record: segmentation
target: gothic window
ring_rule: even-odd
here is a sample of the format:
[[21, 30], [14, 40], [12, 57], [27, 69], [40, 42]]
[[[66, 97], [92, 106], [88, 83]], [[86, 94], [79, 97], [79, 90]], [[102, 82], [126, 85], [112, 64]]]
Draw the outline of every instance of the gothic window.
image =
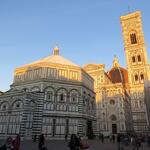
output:
[[144, 76], [145, 75], [141, 74], [140, 77], [142, 81], [144, 80]]
[[136, 33], [131, 33], [130, 36], [131, 44], [136, 44], [137, 42], [137, 40]]
[[94, 109], [94, 101], [92, 101], [91, 104], [92, 109]]
[[135, 60], [135, 56], [132, 57], [132, 61], [134, 64]]
[[141, 62], [141, 56], [140, 55], [136, 56], [138, 57], [138, 62]]
[[139, 102], [135, 101], [135, 108], [138, 108], [138, 103]]
[[135, 81], [138, 81], [138, 75], [135, 75]]
[[115, 101], [112, 99], [111, 101], [110, 99], [110, 104], [113, 105], [115, 105]]
[[143, 106], [142, 101], [140, 99], [139, 103], [141, 107]]

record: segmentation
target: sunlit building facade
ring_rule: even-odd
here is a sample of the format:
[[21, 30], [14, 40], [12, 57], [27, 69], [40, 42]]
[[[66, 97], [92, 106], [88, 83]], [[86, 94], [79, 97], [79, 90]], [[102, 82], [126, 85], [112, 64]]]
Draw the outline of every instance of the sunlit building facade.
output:
[[138, 11], [120, 17], [122, 27], [124, 42], [124, 51], [125, 51], [127, 67], [125, 68], [121, 67], [117, 58], [115, 55], [112, 66], [107, 72], [104, 64], [87, 64], [82, 68], [79, 66], [59, 55], [59, 48], [55, 47], [52, 55], [32, 63], [15, 69], [14, 76], [14, 80], [9, 91], [5, 92], [0, 92], [0, 137], [4, 138], [9, 135], [14, 136], [19, 133], [24, 138], [31, 138], [35, 135], [38, 135], [42, 133], [48, 138], [64, 138], [66, 134], [78, 133], [82, 136], [92, 137], [101, 133], [107, 135], [119, 133], [135, 132], [140, 133], [146, 133], [149, 129], [145, 100], [144, 85], [144, 80], [150, 80], [150, 72], [143, 31], [142, 26], [141, 13]]
[[77, 65], [59, 55], [59, 49], [55, 47], [52, 55], [47, 57], [40, 60], [16, 69], [14, 74], [14, 81], [12, 85], [10, 90], [4, 93], [0, 97], [0, 134], [2, 138], [8, 135], [12, 135], [13, 136], [19, 133], [23, 138], [31, 138], [35, 135], [38, 135], [42, 133], [48, 138], [64, 138], [66, 134], [70, 135], [78, 132], [82, 136], [93, 137], [96, 131], [96, 106], [94, 89], [93, 78]]
[[88, 64], [84, 66], [84, 69], [94, 78], [95, 82], [94, 87], [95, 87], [97, 107], [97, 128], [99, 133], [101, 132], [105, 134], [121, 133], [128, 132], [145, 133], [149, 130], [148, 125], [148, 121], [146, 107], [144, 99], [145, 99], [144, 88], [144, 79], [149, 80], [150, 78], [148, 59], [146, 49], [143, 32], [142, 25], [141, 13], [138, 11], [120, 17], [122, 27], [124, 42], [124, 49], [126, 57], [127, 68], [120, 67], [117, 57], [114, 58], [113, 65], [111, 69], [105, 72], [105, 66], [102, 64]]

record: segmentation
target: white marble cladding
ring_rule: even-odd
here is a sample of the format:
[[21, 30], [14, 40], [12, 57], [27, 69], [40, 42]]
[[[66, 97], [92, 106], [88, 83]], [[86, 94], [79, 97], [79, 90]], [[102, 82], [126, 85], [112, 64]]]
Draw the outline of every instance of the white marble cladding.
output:
[[81, 82], [88, 87], [91, 87], [93, 90], [93, 79], [85, 72], [81, 69], [77, 68], [78, 69], [73, 69], [67, 68], [69, 69], [63, 68], [58, 68], [40, 67], [38, 68], [32, 68], [26, 69], [26, 71], [18, 73], [15, 74], [14, 79], [14, 84], [16, 84], [18, 85], [19, 83], [31, 81], [35, 80], [44, 79], [52, 79], [59, 80], [72, 81]]

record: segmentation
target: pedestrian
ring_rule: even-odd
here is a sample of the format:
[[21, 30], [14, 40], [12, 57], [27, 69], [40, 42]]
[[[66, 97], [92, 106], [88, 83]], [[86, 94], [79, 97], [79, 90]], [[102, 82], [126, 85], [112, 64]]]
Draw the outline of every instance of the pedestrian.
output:
[[104, 143], [104, 136], [105, 135], [101, 134], [101, 142]]
[[81, 145], [81, 137], [80, 137], [78, 132], [76, 136], [75, 134], [76, 146], [76, 150], [79, 150]]
[[114, 144], [115, 142], [115, 135], [113, 133], [112, 138]]
[[13, 143], [13, 141], [11, 137], [8, 137], [5, 144], [1, 147], [0, 146], [0, 150], [14, 150], [13, 147], [12, 141]]
[[14, 150], [19, 150], [20, 148], [20, 135], [18, 134], [15, 139], [14, 141], [13, 139], [13, 144]]
[[70, 149], [71, 150], [76, 150], [76, 137], [74, 133], [73, 135], [72, 133], [71, 138], [69, 142], [68, 146]]
[[34, 135], [33, 138], [33, 142], [36, 142], [37, 139], [37, 135]]
[[80, 142], [80, 150], [89, 150], [90, 146], [88, 142], [88, 140], [87, 140], [83, 138], [82, 138]]
[[112, 142], [112, 135], [109, 135], [109, 141]]
[[119, 133], [117, 136], [117, 140], [118, 150], [120, 150], [120, 145], [121, 139]]
[[140, 144], [140, 142], [137, 136], [134, 136], [133, 139], [132, 143], [133, 149], [134, 150], [139, 150]]
[[136, 150], [139, 150], [141, 143], [139, 139], [138, 138], [137, 136], [136, 138], [136, 142], [135, 140], [136, 144]]
[[45, 145], [45, 138], [43, 134], [42, 133], [39, 137], [39, 142], [38, 146], [39, 150], [47, 150], [46, 146]]
[[68, 134], [66, 132], [65, 136], [65, 140], [66, 142], [68, 138]]

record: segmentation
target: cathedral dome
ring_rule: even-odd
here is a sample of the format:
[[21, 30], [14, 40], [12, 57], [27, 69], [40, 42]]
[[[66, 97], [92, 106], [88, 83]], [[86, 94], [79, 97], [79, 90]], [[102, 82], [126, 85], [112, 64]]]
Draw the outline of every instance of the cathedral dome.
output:
[[111, 80], [113, 84], [114, 83], [120, 83], [120, 82], [124, 83], [128, 83], [128, 74], [127, 70], [121, 67], [115, 67], [117, 68], [113, 68], [108, 72], [107, 73], [107, 74]]
[[113, 84], [114, 83], [121, 83], [119, 82], [124, 83], [128, 83], [128, 73], [126, 69], [121, 67], [120, 66], [119, 61], [118, 63], [118, 58], [115, 56], [114, 58], [113, 65], [111, 70], [107, 72], [107, 74], [111, 80]]

